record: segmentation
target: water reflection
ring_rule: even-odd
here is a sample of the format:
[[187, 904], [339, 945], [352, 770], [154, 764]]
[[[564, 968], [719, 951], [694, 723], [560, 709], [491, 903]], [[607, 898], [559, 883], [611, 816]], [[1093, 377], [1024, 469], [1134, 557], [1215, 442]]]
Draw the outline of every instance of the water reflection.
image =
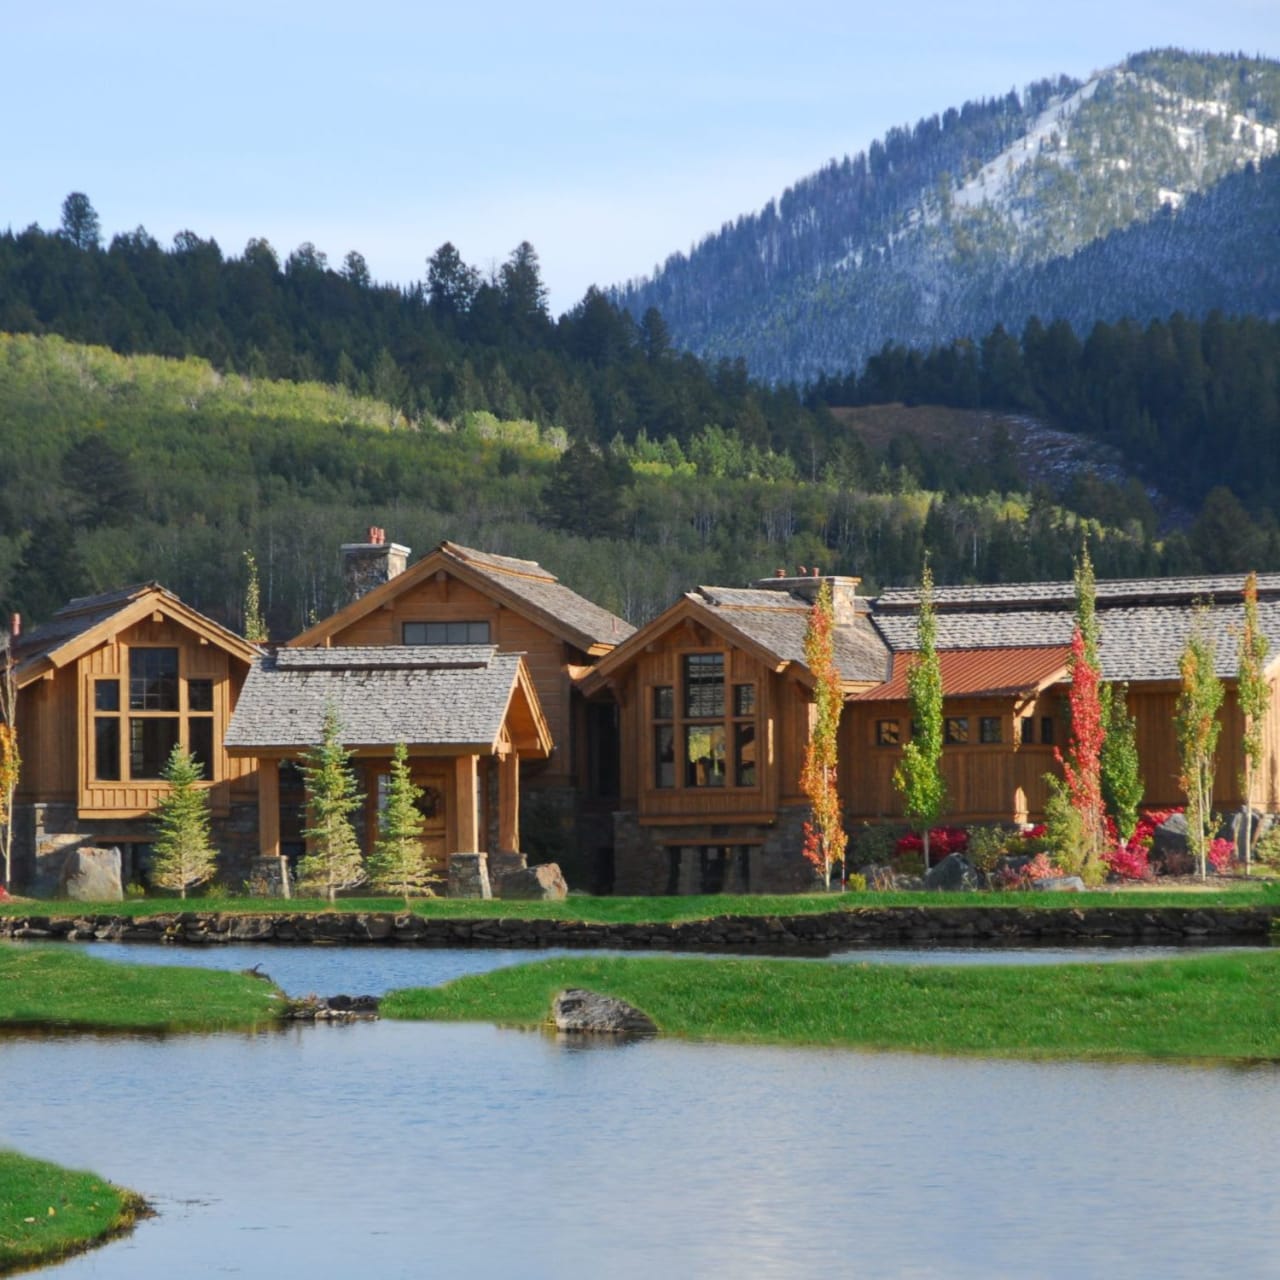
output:
[[128, 1238], [58, 1269], [65, 1276], [237, 1275], [546, 1277], [927, 1276], [1260, 1276], [1280, 1274], [1280, 1213], [1267, 1193], [1280, 1131], [1280, 1070], [1233, 1072], [1158, 1065], [999, 1062], [647, 1041], [603, 1053], [485, 1026], [379, 1023], [238, 1036], [2, 1043], [0, 1076], [25, 1102], [4, 1112], [4, 1142], [43, 1157], [93, 1168], [154, 1198], [162, 1214]]

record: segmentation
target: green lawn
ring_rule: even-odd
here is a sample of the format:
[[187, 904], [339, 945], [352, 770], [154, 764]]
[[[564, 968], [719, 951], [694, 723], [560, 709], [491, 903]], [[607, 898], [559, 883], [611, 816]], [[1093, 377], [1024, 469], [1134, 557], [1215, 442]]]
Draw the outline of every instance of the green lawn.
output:
[[130, 1227], [147, 1208], [139, 1196], [111, 1185], [92, 1173], [72, 1171], [7, 1150], [0, 1150], [0, 1275], [52, 1262], [84, 1249]]
[[[940, 908], [984, 906], [1087, 909], [1109, 907], [1146, 909], [1158, 907], [1280, 906], [1280, 884], [1231, 881], [1230, 887], [1199, 889], [1131, 889], [1066, 895], [1058, 893], [863, 893], [792, 895], [721, 895], [670, 897], [607, 897], [573, 896], [562, 902], [498, 900], [416, 899], [412, 912], [427, 918], [546, 918], [598, 923], [651, 923], [699, 920], [725, 915], [780, 916], [899, 906]], [[325, 912], [332, 909], [326, 900], [212, 896], [188, 899], [154, 898], [97, 904], [34, 900], [0, 903], [0, 915], [77, 916], [99, 914], [137, 917], [185, 911], [237, 913]], [[337, 911], [403, 913], [403, 900], [391, 898], [340, 898]]]
[[240, 974], [178, 967], [128, 966], [97, 959], [76, 948], [58, 949], [0, 945], [0, 1024], [91, 1029], [175, 1031], [244, 1029], [274, 1021], [281, 1006], [280, 993], [270, 983]]
[[546, 1021], [554, 992], [578, 985], [626, 999], [651, 1015], [664, 1032], [683, 1037], [737, 1042], [836, 1046], [1016, 1057], [1126, 1057], [1196, 1059], [1280, 1059], [1280, 952], [1232, 954], [1156, 961], [1016, 967], [985, 966], [923, 967], [816, 963], [779, 960], [635, 957], [555, 959], [460, 979], [442, 987], [396, 991], [383, 1000], [383, 1016], [404, 1019], [473, 1020], [533, 1026]]

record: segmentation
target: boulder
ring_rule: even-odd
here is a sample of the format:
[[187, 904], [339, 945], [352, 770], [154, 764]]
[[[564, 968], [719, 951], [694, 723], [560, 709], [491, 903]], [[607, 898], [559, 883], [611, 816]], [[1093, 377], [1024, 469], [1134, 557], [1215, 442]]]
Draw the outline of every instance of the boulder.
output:
[[83, 847], [71, 851], [67, 854], [59, 876], [58, 896], [85, 902], [123, 901], [122, 863], [120, 849]]
[[981, 878], [976, 870], [964, 855], [957, 853], [949, 855], [928, 870], [924, 877], [924, 886], [927, 890], [951, 892], [973, 891], [982, 887]]
[[557, 863], [547, 863], [507, 873], [499, 882], [498, 897], [505, 899], [528, 900], [564, 900], [568, 895], [568, 886]]
[[624, 1001], [587, 990], [574, 988], [561, 991], [554, 999], [552, 1013], [556, 1030], [560, 1032], [598, 1034], [655, 1034], [659, 1029], [647, 1014]]
[[871, 891], [892, 891], [896, 887], [897, 878], [889, 866], [881, 864], [872, 864], [863, 868], [862, 872], [866, 881], [866, 888]]
[[1042, 878], [1031, 881], [1031, 889], [1045, 891], [1072, 892], [1084, 892], [1086, 887], [1082, 879], [1078, 876], [1059, 876]]
[[1162, 860], [1167, 853], [1186, 855], [1189, 851], [1188, 838], [1188, 829], [1185, 813], [1176, 813], [1169, 816], [1153, 833], [1151, 855], [1158, 860]]

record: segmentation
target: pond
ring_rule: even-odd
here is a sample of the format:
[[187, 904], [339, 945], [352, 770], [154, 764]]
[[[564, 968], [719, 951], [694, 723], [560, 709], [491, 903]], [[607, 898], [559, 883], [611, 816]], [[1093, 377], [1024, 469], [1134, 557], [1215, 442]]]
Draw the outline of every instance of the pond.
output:
[[597, 1050], [491, 1026], [386, 1023], [304, 1027], [246, 1036], [23, 1038], [0, 1041], [0, 1076], [5, 1083], [4, 1143], [39, 1156], [94, 1169], [151, 1197], [160, 1214], [129, 1237], [56, 1268], [58, 1276], [128, 1277], [165, 1275], [337, 1276], [608, 1277], [1146, 1276], [1277, 1275], [1280, 1221], [1272, 1186], [1280, 1126], [1280, 1070], [1137, 1065], [1042, 1064], [648, 1041]]

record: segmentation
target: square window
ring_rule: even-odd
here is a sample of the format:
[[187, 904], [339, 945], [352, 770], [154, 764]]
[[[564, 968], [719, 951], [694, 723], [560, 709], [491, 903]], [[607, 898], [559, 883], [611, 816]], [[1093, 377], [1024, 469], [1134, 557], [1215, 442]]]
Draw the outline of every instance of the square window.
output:
[[690, 718], [705, 718], [720, 717], [724, 715], [724, 655], [719, 653], [709, 654], [691, 654], [684, 657], [684, 715]]
[[689, 787], [724, 787], [726, 780], [726, 738], [724, 725], [687, 725], [684, 732], [685, 762], [685, 785]]
[[173, 748], [179, 743], [179, 717], [174, 717], [130, 718], [130, 778], [135, 779], [156, 779], [161, 777]]
[[213, 681], [209, 679], [189, 679], [187, 683], [188, 695], [188, 710], [192, 712], [210, 712], [214, 711], [213, 692]]
[[969, 722], [967, 717], [946, 717], [944, 725], [944, 742], [948, 745], [967, 745], [969, 741]]
[[115, 679], [96, 679], [94, 686], [94, 692], [95, 710], [101, 712], [118, 712], [120, 708], [120, 682]]
[[895, 719], [876, 720], [875, 741], [877, 746], [896, 746], [900, 745], [901, 736], [900, 721]]
[[129, 710], [178, 712], [178, 650], [174, 648], [136, 648], [129, 651], [130, 681]]
[[984, 744], [998, 744], [1002, 742], [1002, 721], [1000, 717], [985, 716], [980, 718], [980, 742]]

